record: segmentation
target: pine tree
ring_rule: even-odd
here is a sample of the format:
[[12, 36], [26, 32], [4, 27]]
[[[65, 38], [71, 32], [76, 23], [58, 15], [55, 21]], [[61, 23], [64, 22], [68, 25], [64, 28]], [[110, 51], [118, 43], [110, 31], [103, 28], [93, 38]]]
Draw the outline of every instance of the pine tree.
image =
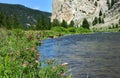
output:
[[67, 28], [68, 26], [66, 21], [64, 19], [61, 24], [62, 27]]
[[53, 19], [52, 26], [52, 27], [59, 26], [60, 26], [60, 24], [58, 20], [59, 19]]
[[72, 20], [69, 25], [69, 27], [73, 27], [74, 25], [74, 21]]
[[114, 5], [115, 1], [116, 0], [111, 0], [111, 9], [113, 5]]
[[14, 15], [13, 18], [13, 23], [14, 27], [12, 28], [22, 28], [22, 27], [17, 17], [17, 15]]
[[102, 11], [100, 9], [99, 16], [102, 16]]
[[84, 18], [82, 25], [83, 28], [89, 29], [89, 25], [90, 26], [86, 18]]
[[98, 5], [96, 1], [95, 0], [95, 4], [93, 5], [97, 6]]
[[101, 17], [98, 18], [100, 24], [101, 22], [102, 24], [102, 20]]
[[98, 21], [97, 17], [95, 17], [92, 23], [92, 25], [96, 25], [98, 22]]

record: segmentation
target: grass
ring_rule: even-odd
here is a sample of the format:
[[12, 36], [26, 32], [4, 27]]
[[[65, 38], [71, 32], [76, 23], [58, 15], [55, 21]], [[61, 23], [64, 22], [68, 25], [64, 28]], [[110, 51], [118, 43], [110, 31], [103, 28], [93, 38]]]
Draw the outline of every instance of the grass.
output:
[[50, 36], [58, 36], [65, 35], [78, 34], [87, 34], [85, 33], [89, 34], [87, 33], [92, 33], [92, 31], [88, 29], [85, 29], [81, 27], [78, 28], [74, 27], [65, 28], [61, 27], [54, 27], [50, 30], [46, 31], [46, 35], [48, 36], [52, 35]]
[[47, 33], [42, 31], [25, 31], [18, 29], [10, 30], [2, 29], [1, 27], [0, 32], [0, 51], [0, 78], [66, 78], [67, 74], [67, 67], [62, 65], [58, 64], [50, 59], [46, 61], [47, 65], [48, 66], [44, 67], [41, 66], [42, 62], [38, 60], [40, 59], [39, 55], [40, 56], [37, 50], [37, 46], [41, 44], [40, 42], [46, 35], [47, 37]]

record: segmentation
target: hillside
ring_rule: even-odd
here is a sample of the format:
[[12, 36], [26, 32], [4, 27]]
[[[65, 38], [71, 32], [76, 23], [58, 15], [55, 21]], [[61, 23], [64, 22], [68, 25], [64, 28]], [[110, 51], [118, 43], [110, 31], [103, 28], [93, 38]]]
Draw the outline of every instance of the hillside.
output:
[[16, 4], [8, 4], [0, 3], [0, 12], [2, 12], [2, 13], [7, 15], [10, 16], [16, 15], [20, 23], [25, 26], [30, 25], [34, 25], [35, 24], [37, 19], [41, 18], [42, 14], [47, 20], [51, 15], [51, 13], [41, 11], [29, 8], [22, 5]]

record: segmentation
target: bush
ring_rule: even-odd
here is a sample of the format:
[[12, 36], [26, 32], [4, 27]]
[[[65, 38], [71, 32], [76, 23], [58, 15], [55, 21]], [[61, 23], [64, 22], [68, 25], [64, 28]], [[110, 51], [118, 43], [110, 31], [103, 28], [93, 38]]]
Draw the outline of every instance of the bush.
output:
[[53, 27], [51, 30], [58, 32], [63, 32], [67, 30], [63, 27], [55, 26], [57, 27]]
[[88, 29], [86, 29], [82, 27], [78, 27], [80, 28], [77, 28], [76, 32], [79, 33], [85, 33], [92, 32]]
[[75, 27], [71, 27], [67, 29], [69, 33], [70, 32], [75, 33], [76, 32], [76, 28]]

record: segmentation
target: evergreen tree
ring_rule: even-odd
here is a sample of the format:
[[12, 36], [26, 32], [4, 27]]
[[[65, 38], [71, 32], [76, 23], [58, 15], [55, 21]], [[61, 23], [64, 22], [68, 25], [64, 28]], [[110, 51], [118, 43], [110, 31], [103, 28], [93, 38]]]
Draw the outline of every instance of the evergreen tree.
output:
[[13, 26], [14, 24], [13, 28], [22, 28], [22, 27], [16, 15], [14, 15], [13, 18]]
[[74, 25], [74, 21], [72, 20], [69, 25], [69, 27], [73, 27]]
[[46, 19], [46, 29], [49, 30], [51, 29], [51, 20], [50, 19]]
[[95, 0], [95, 4], [93, 5], [97, 6], [98, 5], [96, 1]]
[[115, 1], [116, 0], [111, 0], [111, 9], [113, 5], [114, 5]]
[[68, 26], [66, 21], [64, 19], [61, 24], [62, 27], [67, 28]]
[[89, 25], [90, 26], [86, 18], [84, 18], [82, 25], [83, 28], [89, 29]]
[[4, 17], [2, 13], [0, 13], [0, 27], [4, 26], [3, 25], [3, 21]]
[[101, 17], [98, 18], [100, 24], [101, 22], [102, 24], [102, 20]]
[[102, 11], [100, 9], [99, 16], [102, 16]]
[[98, 22], [98, 21], [97, 17], [95, 17], [92, 23], [92, 25], [96, 25]]
[[52, 27], [59, 26], [60, 26], [60, 24], [58, 20], [59, 19], [53, 19], [52, 26]]
[[42, 17], [38, 19], [36, 25], [36, 29], [38, 30], [42, 30], [43, 28], [43, 23], [44, 21]]

